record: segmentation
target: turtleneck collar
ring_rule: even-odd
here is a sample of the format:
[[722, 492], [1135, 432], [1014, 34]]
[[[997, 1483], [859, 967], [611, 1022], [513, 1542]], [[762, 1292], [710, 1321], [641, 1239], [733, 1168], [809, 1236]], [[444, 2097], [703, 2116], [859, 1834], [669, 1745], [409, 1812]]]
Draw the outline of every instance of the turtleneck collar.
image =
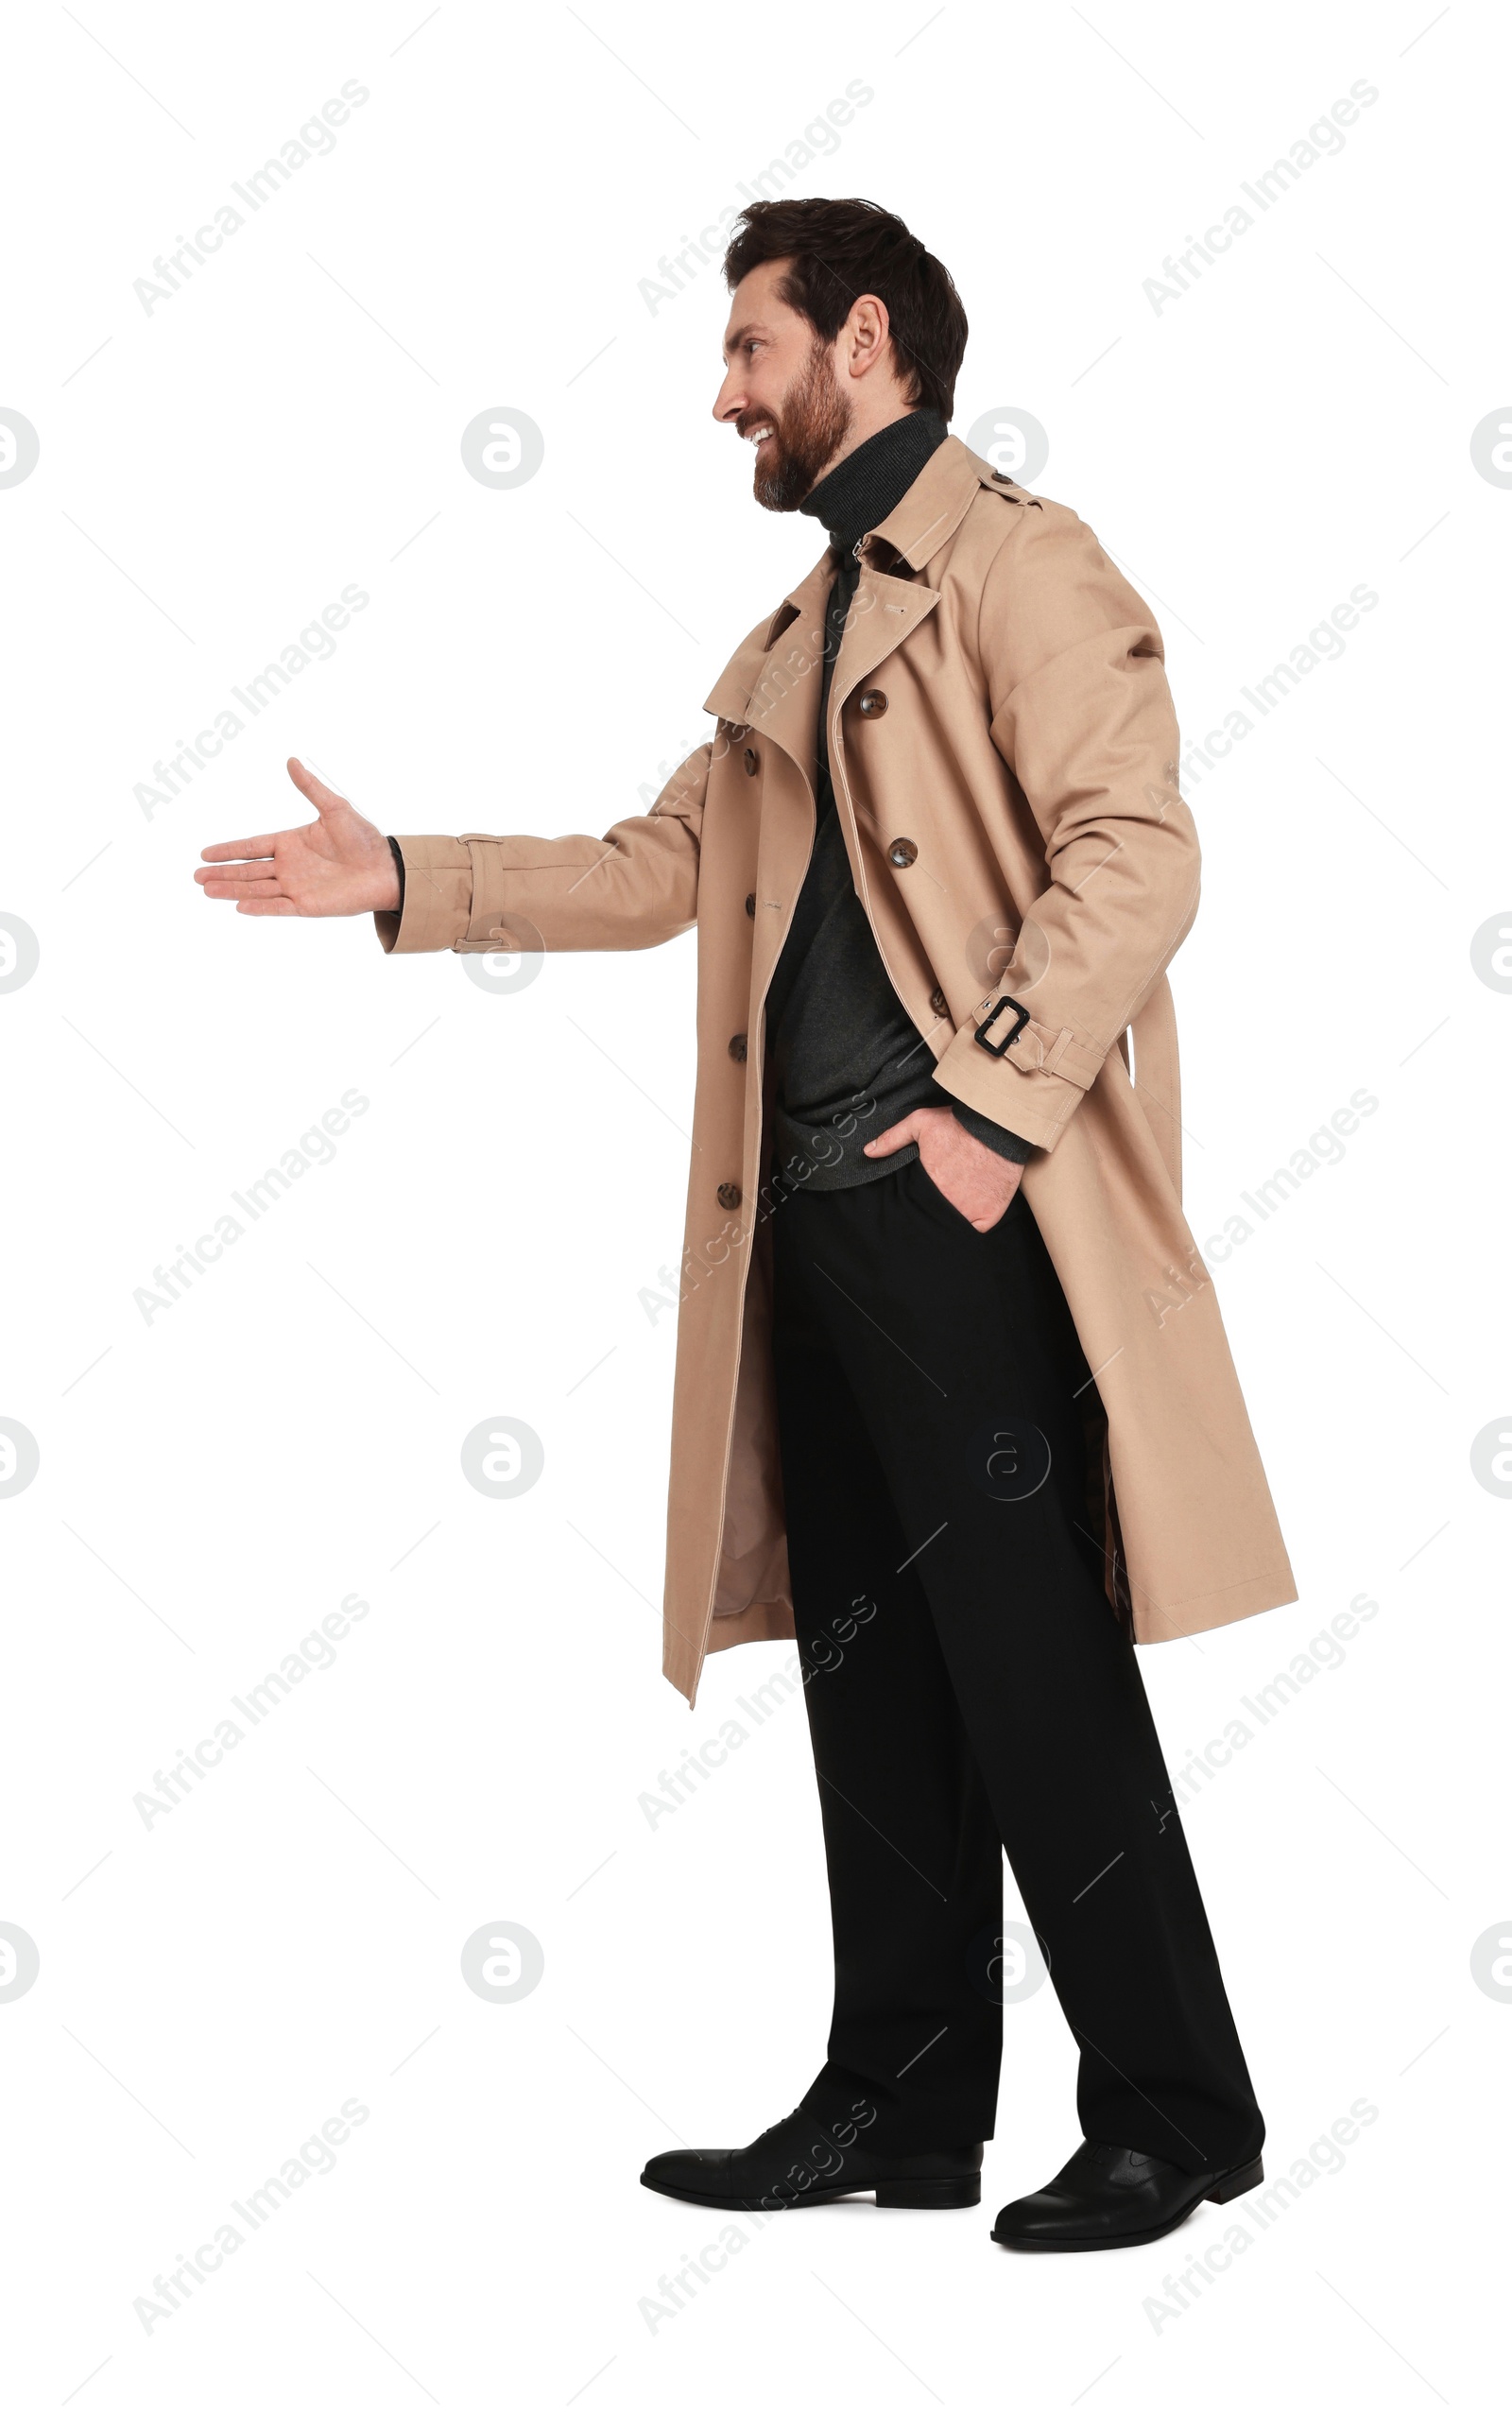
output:
[[945, 422], [933, 410], [919, 407], [876, 432], [817, 481], [799, 508], [823, 524], [836, 551], [845, 556], [864, 534], [876, 526], [897, 506], [948, 432]]

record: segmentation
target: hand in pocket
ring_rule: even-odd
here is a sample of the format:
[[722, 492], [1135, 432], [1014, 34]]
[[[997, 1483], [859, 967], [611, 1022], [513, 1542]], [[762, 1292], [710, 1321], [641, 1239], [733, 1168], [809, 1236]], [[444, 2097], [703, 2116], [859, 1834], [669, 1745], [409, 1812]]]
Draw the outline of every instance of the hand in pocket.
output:
[[919, 1108], [865, 1145], [866, 1155], [884, 1156], [913, 1141], [918, 1143], [919, 1161], [928, 1177], [948, 1201], [979, 1232], [987, 1232], [1004, 1217], [1020, 1185], [1023, 1167], [998, 1155], [970, 1133], [949, 1108]]

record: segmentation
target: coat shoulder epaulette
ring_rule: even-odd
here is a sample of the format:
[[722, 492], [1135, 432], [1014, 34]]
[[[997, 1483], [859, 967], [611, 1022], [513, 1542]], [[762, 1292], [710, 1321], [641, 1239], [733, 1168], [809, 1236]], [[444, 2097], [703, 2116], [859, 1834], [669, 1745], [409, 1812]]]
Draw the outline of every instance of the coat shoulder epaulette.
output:
[[1006, 500], [1021, 507], [1044, 508], [1040, 500], [1017, 484], [1006, 472], [985, 469], [979, 473], [981, 485]]
[[962, 446], [975, 474], [979, 487], [1022, 508], [1031, 506], [1043, 510], [1042, 503], [1018, 483], [1007, 472], [995, 468], [990, 461], [968, 446]]

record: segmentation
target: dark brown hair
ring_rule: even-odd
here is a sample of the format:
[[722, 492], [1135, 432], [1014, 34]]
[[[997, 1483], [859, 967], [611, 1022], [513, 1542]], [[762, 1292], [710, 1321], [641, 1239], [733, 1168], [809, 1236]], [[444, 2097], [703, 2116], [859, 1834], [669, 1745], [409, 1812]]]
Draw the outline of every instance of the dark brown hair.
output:
[[954, 406], [954, 381], [965, 351], [969, 324], [951, 274], [896, 215], [862, 198], [754, 200], [734, 223], [723, 265], [730, 291], [757, 265], [776, 259], [792, 263], [778, 287], [779, 297], [809, 321], [822, 339], [833, 341], [858, 295], [872, 292], [886, 305], [898, 369], [911, 404], [933, 409], [948, 422]]

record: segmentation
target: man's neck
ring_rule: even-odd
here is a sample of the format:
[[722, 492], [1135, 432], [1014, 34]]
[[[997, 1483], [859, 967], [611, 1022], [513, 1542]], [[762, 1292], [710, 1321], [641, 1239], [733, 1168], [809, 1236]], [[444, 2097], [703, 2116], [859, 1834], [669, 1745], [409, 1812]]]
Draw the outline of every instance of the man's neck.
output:
[[833, 547], [840, 552], [850, 551], [863, 534], [885, 519], [900, 502], [947, 432], [943, 420], [936, 412], [922, 408], [899, 413], [858, 443], [838, 454], [799, 508], [803, 513], [819, 521], [826, 528]]
[[914, 406], [900, 404], [890, 414], [872, 424], [859, 427], [853, 418], [835, 451], [826, 461], [811, 488], [810, 492], [872, 438], [904, 419], [914, 415]]

